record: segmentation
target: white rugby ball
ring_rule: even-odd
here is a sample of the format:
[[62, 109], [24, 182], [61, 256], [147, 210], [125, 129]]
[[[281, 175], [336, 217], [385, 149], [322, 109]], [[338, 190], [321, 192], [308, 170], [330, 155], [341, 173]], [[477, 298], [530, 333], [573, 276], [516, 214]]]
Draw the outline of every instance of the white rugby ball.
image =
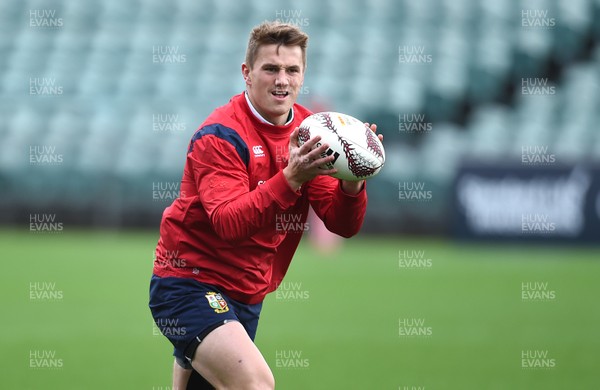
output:
[[301, 145], [318, 135], [321, 139], [315, 148], [324, 143], [330, 147], [321, 157], [334, 154], [335, 160], [321, 168], [326, 169], [336, 168], [337, 173], [330, 176], [343, 180], [356, 181], [370, 178], [378, 174], [385, 162], [385, 154], [383, 146], [376, 134], [362, 122], [352, 116], [335, 112], [319, 112], [304, 119], [299, 128], [299, 144]]

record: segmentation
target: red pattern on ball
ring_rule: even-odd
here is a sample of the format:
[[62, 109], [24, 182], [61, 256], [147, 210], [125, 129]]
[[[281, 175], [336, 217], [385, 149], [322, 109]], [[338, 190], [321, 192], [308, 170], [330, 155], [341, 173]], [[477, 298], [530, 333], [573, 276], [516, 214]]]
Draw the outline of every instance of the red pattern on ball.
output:
[[376, 172], [378, 168], [374, 168], [370, 166], [369, 162], [356, 152], [351, 143], [339, 135], [329, 114], [324, 113], [320, 115], [324, 125], [336, 135], [342, 146], [348, 162], [348, 167], [352, 174], [358, 178], [366, 177], [370, 176]]
[[303, 144], [307, 142], [310, 138], [310, 129], [307, 127], [299, 127], [298, 138], [301, 142], [301, 144]]
[[366, 135], [368, 149], [379, 157], [383, 159], [383, 153], [380, 147], [380, 145], [377, 139], [375, 134], [370, 128], [365, 125], [366, 129], [365, 135]]

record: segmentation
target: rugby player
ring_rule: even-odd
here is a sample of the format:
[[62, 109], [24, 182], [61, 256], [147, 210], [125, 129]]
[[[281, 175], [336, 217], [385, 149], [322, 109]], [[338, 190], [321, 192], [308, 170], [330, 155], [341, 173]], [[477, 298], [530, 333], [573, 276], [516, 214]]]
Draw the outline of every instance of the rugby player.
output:
[[296, 103], [304, 78], [308, 36], [296, 26], [275, 22], [265, 22], [251, 30], [245, 61], [240, 68], [247, 89], [212, 112], [192, 137], [188, 147], [179, 197], [163, 212], [150, 289], [150, 309], [157, 325], [174, 346], [173, 388], [262, 389], [274, 389], [274, 377], [263, 356], [253, 342], [264, 297], [278, 287], [284, 277], [303, 232], [283, 229], [276, 222], [281, 215], [294, 216], [294, 220], [305, 224], [310, 205], [329, 230], [343, 237], [352, 237], [361, 227], [366, 209], [367, 197], [364, 181], [343, 181], [328, 176], [336, 170], [319, 169], [322, 165], [333, 160], [333, 156], [321, 157], [329, 146], [325, 144], [311, 150], [320, 139], [315, 137], [300, 147], [297, 140], [299, 124], [312, 112]]

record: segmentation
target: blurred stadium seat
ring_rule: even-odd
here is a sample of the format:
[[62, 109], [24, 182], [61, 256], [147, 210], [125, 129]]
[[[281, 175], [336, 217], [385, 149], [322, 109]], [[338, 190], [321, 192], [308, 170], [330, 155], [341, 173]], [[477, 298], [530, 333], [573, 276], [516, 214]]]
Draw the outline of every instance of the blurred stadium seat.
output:
[[[283, 1], [278, 3], [180, 0], [170, 4], [162, 1], [9, 1], [0, 2], [0, 179], [4, 210], [49, 203], [45, 191], [20, 196], [34, 184], [54, 180], [55, 201], [113, 213], [119, 202], [102, 202], [107, 192], [90, 190], [72, 182], [77, 177], [84, 177], [85, 183], [100, 183], [117, 197], [151, 196], [149, 185], [154, 179], [179, 181], [189, 137], [210, 111], [244, 88], [239, 73], [249, 29], [263, 20], [288, 19], [304, 28], [311, 36], [304, 94], [305, 102], [324, 101], [333, 109], [379, 122], [387, 140], [388, 164], [376, 182], [382, 183], [373, 195], [384, 204], [398, 201], [396, 187], [401, 178], [431, 181], [432, 185], [447, 188], [461, 160], [468, 157], [492, 161], [520, 154], [520, 145], [531, 143], [547, 145], [567, 160], [600, 159], [600, 0], [504, 1], [463, 0], [391, 1]], [[29, 146], [52, 145], [64, 154], [64, 163], [49, 174], [47, 167], [32, 166], [28, 161]], [[401, 114], [423, 114], [433, 130], [422, 134], [407, 134], [397, 131]], [[29, 26], [29, 15], [32, 10], [51, 10], [65, 22], [55, 29]], [[522, 26], [522, 12], [541, 9], [558, 22], [546, 28]], [[521, 85], [525, 78], [543, 79], [556, 89], [550, 96], [523, 95]], [[153, 117], [162, 114], [175, 114], [181, 131], [153, 131]], [[38, 78], [62, 86], [61, 94], [31, 94], [30, 86]], [[432, 60], [403, 64], [397, 57], [402, 48], [417, 49]], [[384, 226], [397, 226], [398, 216], [390, 217], [383, 206], [369, 216]], [[129, 205], [157, 217], [165, 205], [142, 200]], [[172, 54], [171, 61], [157, 60], [156, 55]], [[13, 211], [1, 217], [11, 222]]]

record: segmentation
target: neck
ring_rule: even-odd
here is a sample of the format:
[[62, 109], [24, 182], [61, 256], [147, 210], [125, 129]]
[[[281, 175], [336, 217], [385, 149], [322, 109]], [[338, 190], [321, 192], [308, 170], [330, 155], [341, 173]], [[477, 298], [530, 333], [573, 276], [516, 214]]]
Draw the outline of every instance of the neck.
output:
[[255, 104], [253, 102], [247, 90], [244, 95], [252, 112], [261, 122], [272, 125], [276, 125], [280, 126], [288, 124], [293, 120], [293, 108], [288, 113], [275, 118], [270, 117], [266, 115], [258, 109], [257, 109]]

